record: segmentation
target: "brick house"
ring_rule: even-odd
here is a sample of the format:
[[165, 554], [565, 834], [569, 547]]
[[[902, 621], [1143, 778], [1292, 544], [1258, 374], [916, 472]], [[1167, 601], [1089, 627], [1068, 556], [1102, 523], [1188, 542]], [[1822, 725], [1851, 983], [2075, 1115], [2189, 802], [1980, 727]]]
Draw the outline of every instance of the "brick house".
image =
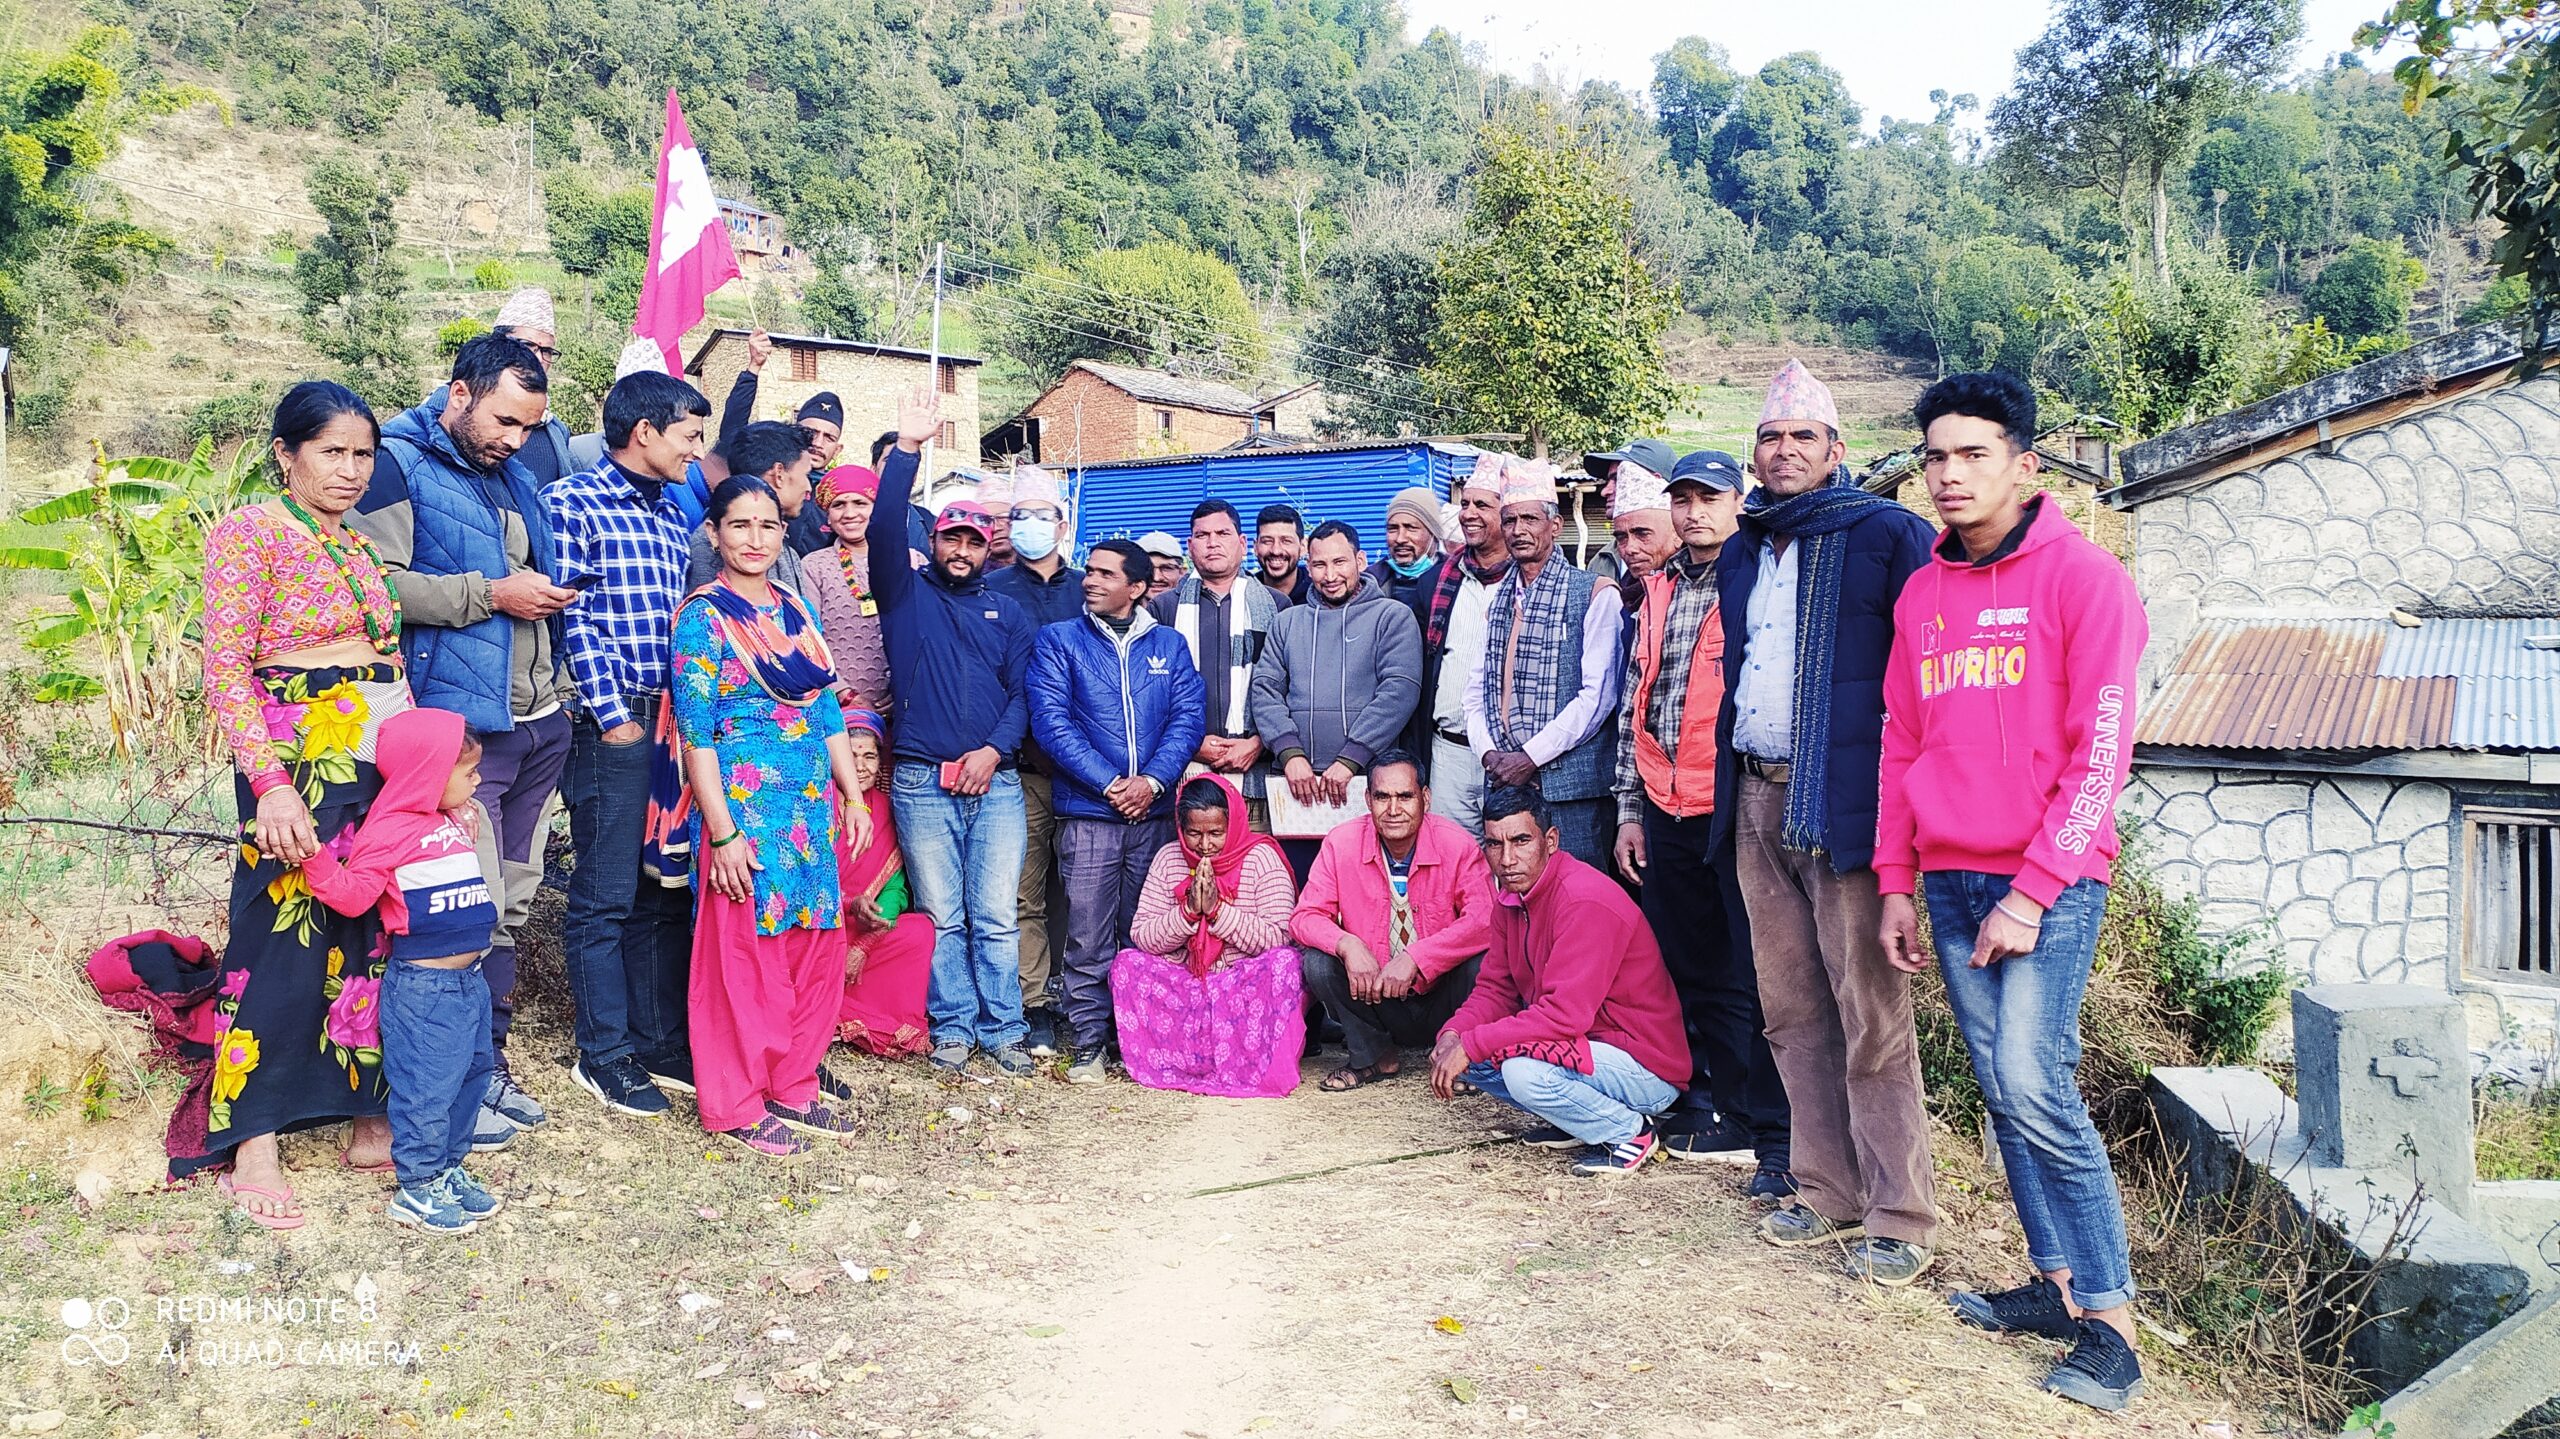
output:
[[[755, 419], [790, 420], [803, 400], [821, 391], [834, 391], [845, 405], [845, 456], [853, 463], [864, 461], [872, 438], [895, 427], [899, 400], [925, 380], [934, 359], [928, 352], [856, 341], [778, 334], [770, 336], [775, 349], [760, 375]], [[944, 419], [933, 457], [937, 467], [978, 465], [980, 425], [979, 372], [984, 362], [976, 356], [943, 355], [939, 380]], [[686, 375], [704, 392], [718, 416], [745, 362], [748, 330], [724, 327], [710, 332], [687, 364]]]
[[1215, 453], [1257, 434], [1307, 435], [1320, 411], [1320, 393], [1312, 383], [1261, 399], [1224, 383], [1090, 360], [1077, 360], [1019, 415], [986, 434], [982, 447], [984, 453], [1055, 466], [1074, 466], [1168, 455]]
[[2465, 1000], [2477, 1045], [2527, 1030], [2550, 1036], [2560, 1013], [2560, 474], [2560, 376], [2519, 374], [2513, 337], [2478, 328], [2437, 338], [2127, 449], [2105, 502], [2130, 522], [2134, 575], [2151, 621], [2124, 813], [2144, 823], [2162, 882], [2196, 899], [2207, 934], [2261, 933], [2302, 981], [2416, 984], [2447, 990]]

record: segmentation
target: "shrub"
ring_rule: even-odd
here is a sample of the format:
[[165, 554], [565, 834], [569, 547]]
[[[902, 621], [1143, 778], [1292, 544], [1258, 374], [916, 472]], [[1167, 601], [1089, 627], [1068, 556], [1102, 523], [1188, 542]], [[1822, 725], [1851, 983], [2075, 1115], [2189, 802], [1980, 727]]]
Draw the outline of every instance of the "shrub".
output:
[[474, 317], [465, 316], [438, 328], [436, 341], [439, 354], [449, 359], [456, 355], [461, 347], [473, 339], [490, 332], [491, 325]]
[[185, 423], [188, 446], [207, 440], [219, 448], [239, 439], [259, 437], [269, 426], [274, 397], [265, 381], [257, 382], [243, 389], [202, 401], [189, 411]]
[[519, 281], [513, 266], [500, 259], [492, 258], [481, 262], [473, 269], [471, 279], [474, 288], [481, 291], [501, 292], [513, 290]]

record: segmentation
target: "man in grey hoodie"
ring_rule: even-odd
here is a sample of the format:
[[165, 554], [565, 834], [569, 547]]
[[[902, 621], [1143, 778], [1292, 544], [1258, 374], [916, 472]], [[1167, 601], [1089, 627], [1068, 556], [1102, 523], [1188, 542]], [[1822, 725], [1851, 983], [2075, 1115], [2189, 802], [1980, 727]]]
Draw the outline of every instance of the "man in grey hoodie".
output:
[[[1394, 746], [1421, 696], [1422, 652], [1420, 629], [1409, 606], [1393, 600], [1364, 570], [1358, 531], [1338, 520], [1318, 526], [1308, 543], [1309, 599], [1279, 613], [1254, 671], [1250, 705], [1252, 722], [1274, 760], [1273, 780], [1286, 782], [1293, 796], [1305, 803], [1341, 803], [1350, 780], [1361, 774], [1376, 754]], [[1298, 883], [1303, 886], [1321, 838], [1281, 840]]]

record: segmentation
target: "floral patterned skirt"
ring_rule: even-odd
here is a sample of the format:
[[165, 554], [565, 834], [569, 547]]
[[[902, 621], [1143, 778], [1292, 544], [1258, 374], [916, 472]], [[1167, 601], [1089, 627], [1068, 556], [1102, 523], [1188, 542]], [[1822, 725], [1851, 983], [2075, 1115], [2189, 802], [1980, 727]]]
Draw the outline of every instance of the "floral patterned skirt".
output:
[[1295, 1089], [1306, 1038], [1298, 950], [1282, 945], [1257, 955], [1237, 957], [1203, 977], [1194, 977], [1186, 965], [1135, 949], [1122, 949], [1112, 964], [1110, 983], [1123, 1062], [1132, 1080], [1146, 1087], [1226, 1097], [1283, 1097]]
[[[260, 854], [255, 845], [256, 802], [245, 777], [234, 777], [242, 834], [230, 901], [230, 930], [216, 1002], [216, 1052], [204, 1119], [205, 1153], [171, 1160], [173, 1178], [226, 1163], [239, 1141], [384, 1112], [387, 1091], [381, 1067], [378, 998], [389, 945], [377, 915], [341, 916], [315, 900], [299, 868]], [[268, 728], [292, 782], [310, 807], [321, 842], [343, 853], [381, 784], [372, 759], [380, 722], [413, 706], [399, 667], [382, 665], [258, 671]]]

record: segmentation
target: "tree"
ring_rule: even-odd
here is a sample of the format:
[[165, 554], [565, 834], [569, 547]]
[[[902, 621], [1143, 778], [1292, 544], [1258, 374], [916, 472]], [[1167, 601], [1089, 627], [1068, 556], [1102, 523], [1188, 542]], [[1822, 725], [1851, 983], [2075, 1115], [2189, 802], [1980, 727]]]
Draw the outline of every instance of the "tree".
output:
[[573, 173], [549, 176], [544, 185], [546, 224], [553, 256], [565, 271], [580, 278], [590, 305], [600, 282], [606, 295], [608, 316], [617, 330], [630, 321], [648, 253], [654, 194], [634, 186], [603, 193]]
[[2114, 200], [2129, 251], [2147, 234], [2151, 277], [2170, 276], [2169, 183], [2213, 119], [2229, 110], [2240, 95], [2277, 74], [2301, 28], [2301, 0], [2060, 0], [2050, 27], [2020, 53], [2013, 88], [1992, 110], [1990, 128], [2001, 160], [2012, 177], [2058, 194], [2095, 188]]
[[1676, 40], [1670, 49], [1657, 57], [1651, 90], [1658, 128], [1668, 146], [1671, 160], [1685, 172], [1705, 160], [1713, 133], [1740, 88], [1740, 80], [1731, 67], [1729, 53], [1721, 46], [1693, 36]]
[[415, 399], [413, 352], [404, 337], [410, 317], [406, 300], [407, 280], [396, 252], [399, 236], [392, 205], [406, 184], [398, 175], [377, 176], [346, 162], [325, 159], [311, 168], [305, 191], [327, 228], [296, 256], [294, 271], [307, 338], [317, 350], [344, 368], [348, 384], [379, 406], [405, 407]]
[[2344, 254], [2329, 263], [2304, 291], [2305, 309], [2343, 339], [2405, 342], [2411, 302], [2427, 280], [2423, 265], [2407, 255], [2397, 240], [2358, 239]]
[[1541, 110], [1526, 123], [1490, 125], [1482, 132], [1465, 233], [1444, 252], [1428, 376], [1433, 390], [1468, 423], [1487, 432], [1524, 432], [1533, 451], [1593, 449], [1650, 429], [1665, 417], [1680, 393], [1663, 368], [1661, 339], [1674, 311], [1672, 291], [1654, 278], [1633, 247], [1631, 204], [1611, 160]]
[[1411, 184], [1373, 195], [1348, 217], [1348, 229], [1318, 267], [1327, 288], [1327, 302], [1302, 347], [1306, 368], [1327, 386], [1328, 430], [1356, 435], [1388, 435], [1435, 428], [1435, 409], [1425, 392], [1422, 373], [1431, 358], [1430, 339], [1441, 288], [1439, 253], [1459, 233], [1460, 216], [1428, 188]]
[[1233, 269], [1213, 256], [1164, 242], [1129, 249], [1097, 252], [1063, 266], [1049, 267], [981, 302], [993, 316], [995, 346], [1022, 364], [1037, 384], [1046, 385], [1078, 358], [1122, 362], [1244, 382], [1257, 376], [1268, 361], [1269, 345], [1260, 320]]
[[2560, 312], [2560, 12], [2535, 0], [2397, 0], [2383, 20], [2359, 31], [2359, 43], [2375, 49], [2398, 42], [2416, 49], [2394, 68], [2412, 110], [2434, 101], [2450, 112], [2446, 156], [2466, 177], [2474, 213], [2501, 226], [2492, 252], [2502, 276], [2523, 277], [2531, 297], [2525, 309], [2525, 343], [2536, 352], [2548, 345], [2554, 314]]
[[1828, 216], [1834, 187], [1857, 140], [1861, 115], [1841, 76], [1807, 51], [1773, 59], [1740, 88], [1731, 112], [1716, 130], [1706, 161], [1713, 197], [1778, 246]]

